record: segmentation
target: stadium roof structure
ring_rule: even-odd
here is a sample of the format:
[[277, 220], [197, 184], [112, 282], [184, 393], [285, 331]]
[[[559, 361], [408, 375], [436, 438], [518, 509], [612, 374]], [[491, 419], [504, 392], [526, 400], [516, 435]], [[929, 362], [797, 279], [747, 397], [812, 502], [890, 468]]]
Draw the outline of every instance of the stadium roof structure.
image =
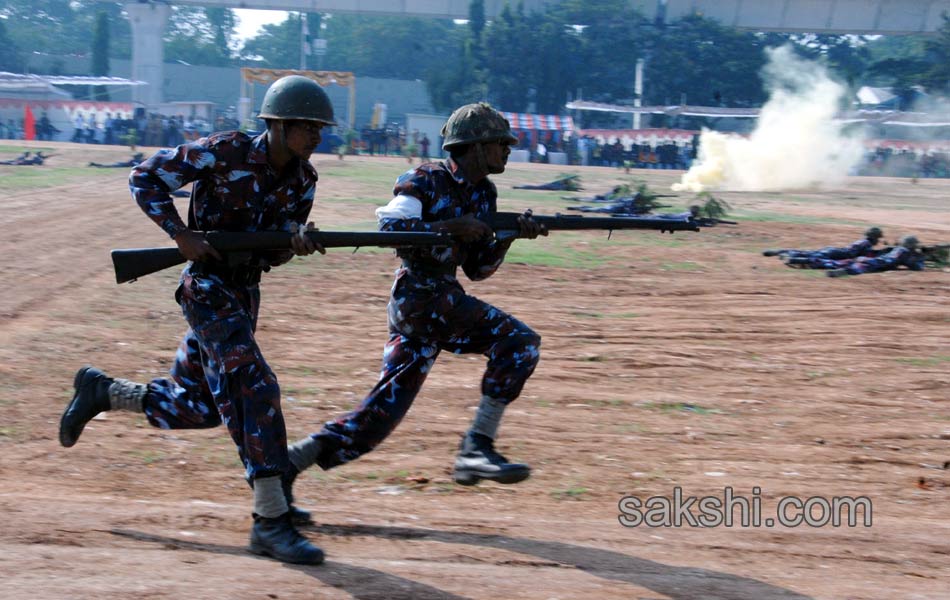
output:
[[[743, 108], [688, 106], [646, 106], [638, 107], [583, 101], [574, 101], [566, 104], [566, 109], [633, 114], [653, 114], [673, 116], [691, 116], [713, 118], [757, 118], [760, 112], [760, 108]], [[862, 122], [879, 125], [888, 125], [912, 127], [950, 127], [950, 112], [941, 113], [927, 112], [908, 112], [892, 110], [862, 109], [840, 114], [837, 118], [841, 122], [852, 123]]]
[[14, 94], [21, 97], [38, 96], [51, 96], [71, 97], [70, 93], [56, 88], [57, 85], [127, 86], [145, 85], [147, 82], [116, 77], [94, 76], [71, 76], [22, 74], [7, 72], [0, 72], [0, 93]]

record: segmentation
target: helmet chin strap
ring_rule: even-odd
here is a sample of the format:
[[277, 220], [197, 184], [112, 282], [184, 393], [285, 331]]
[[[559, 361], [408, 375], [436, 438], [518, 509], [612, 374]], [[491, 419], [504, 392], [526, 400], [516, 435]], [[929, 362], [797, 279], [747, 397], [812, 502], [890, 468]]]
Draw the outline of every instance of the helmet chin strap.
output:
[[476, 164], [480, 171], [486, 174], [490, 173], [489, 172], [487, 160], [482, 142], [475, 143], [476, 159]]

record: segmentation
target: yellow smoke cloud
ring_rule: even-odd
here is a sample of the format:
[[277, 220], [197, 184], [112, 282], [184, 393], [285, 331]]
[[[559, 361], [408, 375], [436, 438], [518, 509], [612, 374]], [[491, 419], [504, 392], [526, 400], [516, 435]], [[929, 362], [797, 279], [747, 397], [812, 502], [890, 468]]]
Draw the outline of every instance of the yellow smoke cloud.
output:
[[762, 108], [755, 129], [748, 137], [703, 130], [696, 162], [673, 188], [677, 191], [699, 192], [712, 189], [738, 191], [773, 191], [825, 186], [841, 181], [863, 156], [863, 145], [859, 134], [845, 134], [842, 123], [833, 120], [847, 91], [844, 86], [832, 81], [823, 65], [798, 58], [790, 48], [786, 46], [767, 50], [768, 62], [764, 70], [764, 80], [771, 91], [770, 98]]

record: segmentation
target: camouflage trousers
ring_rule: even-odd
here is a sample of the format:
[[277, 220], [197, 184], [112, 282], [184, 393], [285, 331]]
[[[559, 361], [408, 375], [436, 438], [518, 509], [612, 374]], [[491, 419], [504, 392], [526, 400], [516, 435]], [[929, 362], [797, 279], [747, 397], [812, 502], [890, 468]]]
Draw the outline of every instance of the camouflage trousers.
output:
[[894, 268], [893, 262], [880, 258], [866, 258], [860, 261], [852, 260], [814, 260], [812, 268], [823, 269], [837, 269], [842, 268], [852, 275], [857, 275], [865, 273], [871, 273], [889, 270]]
[[215, 427], [223, 422], [237, 447], [249, 479], [282, 473], [289, 467], [285, 425], [280, 406], [280, 393], [276, 376], [265, 361], [255, 339], [255, 333], [260, 300], [259, 287], [224, 284], [217, 276], [192, 275], [186, 269], [176, 296], [190, 328], [179, 346], [169, 378], [152, 380], [144, 406], [145, 413], [151, 425], [165, 429], [186, 429]]
[[454, 276], [424, 277], [399, 269], [389, 305], [389, 339], [384, 348], [381, 373], [377, 383], [357, 409], [335, 420], [326, 423], [321, 431], [311, 436], [321, 441], [317, 464], [327, 469], [349, 462], [372, 450], [392, 432], [408, 411], [440, 353], [445, 350], [458, 354], [481, 353], [489, 360], [481, 382], [481, 394], [509, 403], [517, 398], [539, 361], [540, 337], [524, 323], [496, 308], [466, 293]]

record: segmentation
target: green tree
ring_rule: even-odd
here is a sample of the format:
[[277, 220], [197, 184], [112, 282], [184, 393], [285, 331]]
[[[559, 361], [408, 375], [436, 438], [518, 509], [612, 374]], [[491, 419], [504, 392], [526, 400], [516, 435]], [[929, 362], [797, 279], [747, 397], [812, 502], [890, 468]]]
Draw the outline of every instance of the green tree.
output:
[[[96, 76], [107, 76], [109, 72], [109, 18], [107, 13], [100, 10], [97, 14], [96, 24], [92, 48], [92, 74]], [[92, 96], [93, 100], [106, 101], [110, 100], [107, 86], [94, 86]]]
[[189, 64], [213, 66], [229, 66], [232, 62], [230, 47], [235, 37], [236, 19], [233, 10], [225, 8], [206, 8], [174, 6], [164, 37], [165, 45], [164, 49], [166, 61], [179, 61]]
[[765, 63], [764, 46], [760, 38], [754, 34], [723, 26], [715, 21], [698, 16], [689, 16], [675, 22], [672, 27], [661, 30], [652, 30], [649, 34], [653, 41], [645, 75], [644, 104], [678, 104], [685, 99], [686, 104], [742, 107], [761, 105], [767, 97], [759, 74]]
[[122, 4], [109, 2], [98, 3], [93, 0], [4, 0], [0, 5], [0, 15], [5, 22], [10, 42], [23, 53], [24, 67], [32, 72], [44, 73], [55, 67], [56, 57], [71, 55], [88, 55], [93, 45], [94, 31], [98, 12], [103, 11], [109, 15], [112, 58], [128, 58], [131, 54], [131, 29], [122, 11]]
[[[571, 55], [573, 68], [576, 76], [576, 86], [583, 89], [583, 99], [608, 102], [632, 102], [634, 95], [634, 76], [637, 59], [646, 56], [650, 23], [624, 0], [566, 0], [551, 12], [549, 18], [571, 28], [577, 32], [577, 43]], [[564, 90], [564, 94], [575, 90]]]
[[0, 19], [0, 71], [19, 72], [23, 69], [23, 60], [20, 52], [16, 44], [8, 36], [4, 20]]
[[925, 45], [926, 57], [928, 67], [921, 77], [921, 82], [929, 92], [944, 95], [950, 90], [950, 17], [945, 12], [942, 17], [943, 23], [937, 32], [937, 36], [927, 41]]
[[301, 34], [300, 13], [289, 13], [288, 17], [284, 22], [273, 24], [265, 24], [257, 36], [246, 41], [240, 52], [240, 56], [243, 61], [269, 68], [282, 69], [295, 69], [299, 67]]
[[534, 41], [523, 10], [523, 4], [519, 4], [517, 11], [513, 11], [507, 3], [499, 16], [484, 33], [484, 46], [493, 50], [485, 57], [483, 65], [487, 74], [488, 97], [492, 103], [503, 110], [520, 112], [525, 110], [530, 102], [529, 93], [530, 88], [524, 78], [525, 71], [523, 63], [526, 57], [530, 56], [530, 49]]

